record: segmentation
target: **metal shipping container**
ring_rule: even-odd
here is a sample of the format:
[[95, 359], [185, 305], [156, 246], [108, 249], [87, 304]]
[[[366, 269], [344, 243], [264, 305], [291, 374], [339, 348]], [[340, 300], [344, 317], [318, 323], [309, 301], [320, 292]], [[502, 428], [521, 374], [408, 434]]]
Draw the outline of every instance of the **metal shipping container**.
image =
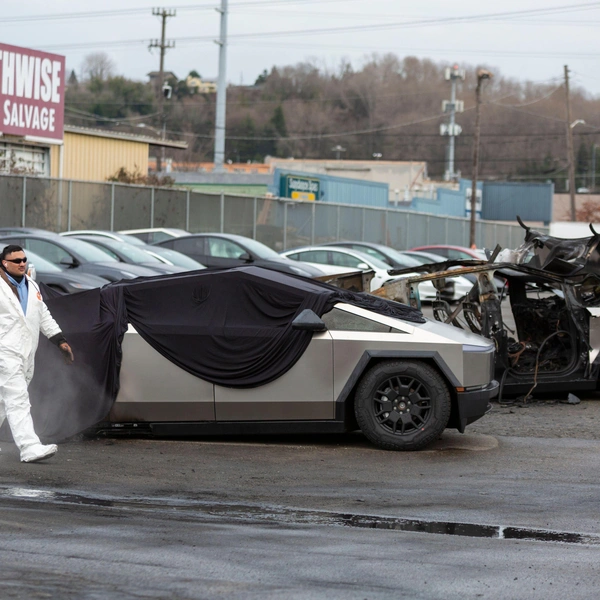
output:
[[385, 183], [359, 180], [314, 173], [285, 170], [277, 168], [274, 172], [273, 184], [269, 188], [270, 192], [277, 196], [299, 200], [304, 200], [386, 208], [389, 206], [389, 185]]

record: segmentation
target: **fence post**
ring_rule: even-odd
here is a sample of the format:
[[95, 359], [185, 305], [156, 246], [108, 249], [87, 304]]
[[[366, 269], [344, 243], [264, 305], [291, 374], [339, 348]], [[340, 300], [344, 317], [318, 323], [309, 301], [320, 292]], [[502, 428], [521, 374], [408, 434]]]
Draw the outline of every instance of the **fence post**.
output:
[[315, 245], [315, 227], [316, 211], [316, 207], [315, 203], [313, 203], [311, 209], [311, 245]]
[[224, 231], [224, 192], [221, 192], [220, 197], [220, 232], [223, 233]]
[[257, 203], [258, 201], [256, 196], [255, 195], [253, 202], [253, 239], [257, 240], [256, 239], [257, 229]]
[[186, 192], [186, 208], [185, 227], [186, 231], [189, 231], [190, 206], [190, 189], [188, 188]]
[[67, 230], [71, 231], [72, 208], [72, 180], [69, 180], [68, 191], [68, 212], [67, 219], [68, 217]]
[[58, 189], [58, 196], [57, 219], [57, 225], [59, 233], [62, 229], [62, 214], [63, 192], [63, 180], [59, 178]]
[[362, 213], [361, 234], [361, 241], [365, 241], [365, 237], [366, 219], [366, 208], [362, 208]]
[[384, 245], [389, 246], [390, 246], [389, 231], [388, 219], [388, 215], [389, 211], [385, 208], [384, 219]]
[[287, 224], [288, 208], [288, 204], [289, 203], [285, 202], [284, 203], [283, 209], [284, 207], [283, 216], [283, 250], [287, 250]]
[[22, 205], [21, 226], [25, 228], [26, 210], [26, 189], [27, 177], [23, 175], [22, 197]]
[[412, 244], [409, 243], [410, 237], [410, 213], [406, 211], [405, 216], [405, 229], [406, 233], [405, 240], [405, 249], [410, 249]]
[[111, 185], [111, 196], [110, 217], [110, 230], [114, 232], [114, 219], [115, 213], [114, 215], [115, 207], [115, 185], [113, 182]]
[[340, 224], [341, 208], [338, 204], [336, 212], [336, 240], [334, 241], [339, 241], [340, 237]]
[[154, 226], [154, 211], [155, 193], [155, 189], [153, 186], [151, 189], [151, 197], [150, 218], [150, 227], [153, 228]]
[[444, 244], [448, 244], [450, 243], [448, 239], [448, 224], [449, 220], [447, 217], [445, 220], [445, 237]]

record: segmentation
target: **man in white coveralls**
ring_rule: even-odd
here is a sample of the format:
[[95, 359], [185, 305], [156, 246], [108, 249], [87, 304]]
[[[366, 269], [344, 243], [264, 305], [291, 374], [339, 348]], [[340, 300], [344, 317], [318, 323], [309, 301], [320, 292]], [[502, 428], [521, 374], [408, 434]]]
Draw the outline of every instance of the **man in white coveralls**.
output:
[[0, 425], [7, 418], [14, 440], [19, 450], [22, 462], [36, 462], [53, 456], [57, 451], [57, 445], [43, 445], [35, 432], [31, 415], [28, 387], [34, 373], [34, 358], [38, 344], [40, 332], [56, 344], [69, 364], [73, 362], [73, 354], [58, 325], [51, 315], [42, 298], [39, 288], [35, 282], [27, 276], [27, 259], [22, 247], [15, 245], [5, 246], [0, 257]]

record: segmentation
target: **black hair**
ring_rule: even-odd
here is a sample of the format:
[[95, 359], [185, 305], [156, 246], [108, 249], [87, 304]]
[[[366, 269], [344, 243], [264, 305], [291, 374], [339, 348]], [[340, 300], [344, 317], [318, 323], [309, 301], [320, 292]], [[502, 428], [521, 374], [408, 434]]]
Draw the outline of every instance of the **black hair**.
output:
[[14, 244], [10, 244], [10, 245], [5, 246], [1, 253], [0, 254], [0, 261], [3, 261], [8, 255], [13, 253], [16, 252], [22, 252], [24, 251], [22, 247], [18, 245]]

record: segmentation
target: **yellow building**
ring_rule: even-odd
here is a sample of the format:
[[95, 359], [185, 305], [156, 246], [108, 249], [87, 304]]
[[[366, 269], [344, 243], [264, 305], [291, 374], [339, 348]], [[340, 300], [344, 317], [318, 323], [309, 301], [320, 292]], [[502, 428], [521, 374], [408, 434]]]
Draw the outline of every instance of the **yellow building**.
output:
[[203, 81], [201, 78], [188, 75], [186, 79], [186, 85], [188, 88], [196, 93], [202, 94], [215, 93], [217, 92], [217, 83], [212, 81]]
[[150, 147], [158, 147], [180, 149], [187, 149], [187, 142], [160, 139], [148, 136], [65, 125], [63, 144], [59, 145], [29, 141], [9, 136], [0, 137], [0, 173], [21, 173], [27, 175], [101, 182], [116, 174], [123, 167], [129, 172], [147, 173]]

